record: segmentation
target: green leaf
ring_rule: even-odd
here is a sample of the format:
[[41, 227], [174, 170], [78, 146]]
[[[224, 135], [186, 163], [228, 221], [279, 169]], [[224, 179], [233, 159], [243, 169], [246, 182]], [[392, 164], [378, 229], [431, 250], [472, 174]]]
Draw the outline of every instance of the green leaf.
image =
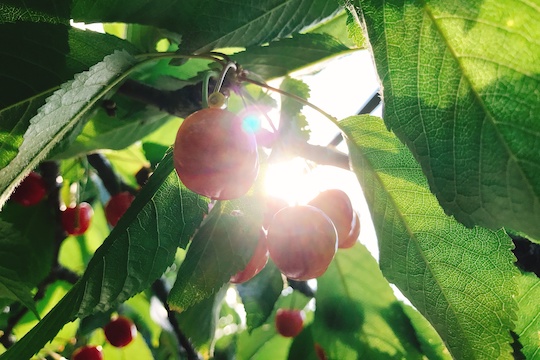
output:
[[403, 309], [405, 313], [409, 318], [414, 329], [418, 340], [420, 343], [421, 349], [425, 355], [430, 360], [444, 360], [442, 359], [450, 360], [452, 359], [451, 355], [438, 334], [432, 326], [417, 310], [410, 306], [401, 303]]
[[411, 150], [427, 177], [429, 184], [445, 211], [467, 226], [481, 225], [495, 230], [504, 227], [523, 232], [540, 240], [540, 158], [538, 154], [540, 135], [540, 94], [537, 90], [540, 84], [540, 46], [540, 13], [537, 3], [495, 0], [446, 2], [442, 1], [388, 1], [370, 0], [361, 3], [378, 71], [384, 90], [384, 121]]
[[[332, 36], [349, 48], [366, 48], [366, 42], [361, 29], [360, 29], [356, 23], [353, 24], [354, 28], [349, 24], [349, 21], [351, 15], [344, 11], [337, 16], [325, 22], [310, 30], [309, 33], [327, 34]], [[354, 29], [354, 33], [350, 31]]]
[[21, 21], [35, 22], [58, 23], [69, 24], [70, 15], [69, 14], [71, 1], [67, 0], [27, 0], [23, 1], [17, 0], [4, 0], [0, 5], [0, 24], [10, 22], [23, 22]]
[[246, 312], [246, 316], [247, 328], [250, 332], [254, 329], [264, 324], [272, 312], [273, 308], [283, 289], [283, 280], [280, 272], [270, 259], [264, 269], [252, 279], [245, 283], [237, 285], [237, 289], [240, 296]]
[[515, 331], [519, 336], [519, 341], [523, 347], [521, 350], [527, 360], [536, 360], [540, 359], [539, 333], [540, 327], [540, 305], [538, 301], [540, 297], [540, 279], [533, 273], [524, 273], [518, 278], [519, 292], [517, 299], [519, 310], [517, 314], [517, 318]]
[[0, 221], [0, 276], [0, 298], [21, 302], [24, 306], [28, 308], [39, 318], [39, 315], [36, 310], [31, 291], [32, 287], [28, 282], [23, 281], [14, 267], [9, 265], [15, 264], [17, 268], [27, 268], [23, 270], [28, 271], [28, 262], [26, 262], [27, 244], [21, 244], [21, 234], [14, 229], [11, 224]]
[[135, 65], [135, 59], [126, 52], [117, 52], [104, 58], [103, 62], [97, 64], [88, 71], [77, 75], [74, 80], [66, 83], [49, 98], [47, 102], [31, 120], [17, 155], [9, 164], [0, 170], [0, 207], [6, 201], [15, 187], [39, 162], [43, 160], [50, 150], [69, 133], [71, 129], [80, 124], [95, 103], [115, 85], [121, 80], [120, 76]]
[[339, 250], [325, 274], [318, 279], [315, 319], [313, 323], [313, 339], [322, 346], [331, 359], [420, 359], [421, 357], [409, 320], [398, 303], [388, 283], [383, 276], [375, 260], [363, 245], [358, 244], [349, 249]]
[[312, 326], [310, 325], [305, 327], [299, 335], [294, 338], [292, 343], [290, 347], [287, 359], [290, 360], [302, 359], [305, 360], [321, 360], [317, 355], [315, 351], [315, 345], [312, 334]]
[[184, 261], [179, 269], [176, 281], [170, 292], [168, 302], [172, 309], [182, 311], [206, 298], [221, 288], [223, 284], [227, 283], [232, 275], [245, 268], [251, 257], [258, 241], [262, 220], [262, 211], [259, 197], [244, 197], [237, 200], [224, 202], [217, 202], [205, 221], [192, 240]]
[[327, 34], [320, 34], [312, 33], [310, 34], [295, 34], [290, 38], [286, 38], [272, 42], [266, 46], [254, 46], [246, 48], [246, 50], [231, 56], [232, 59], [242, 65], [243, 68], [266, 79], [274, 78], [284, 76], [293, 71], [299, 69], [308, 65], [345, 52], [350, 51], [350, 49], [333, 37]]
[[[305, 117], [301, 112], [304, 105], [293, 99], [288, 96], [282, 95], [281, 98], [282, 102], [280, 116], [280, 132], [283, 134], [287, 133], [289, 135], [294, 137], [297, 136], [307, 141], [309, 138], [310, 131], [308, 127], [308, 123]], [[310, 95], [310, 91], [309, 86], [302, 81], [290, 77], [286, 77], [281, 84], [280, 89], [288, 93], [291, 93], [304, 99], [308, 99]]]
[[58, 332], [63, 325], [77, 317], [83, 318], [97, 311], [107, 311], [150, 286], [165, 270], [173, 262], [177, 248], [181, 244], [186, 244], [197, 228], [207, 207], [207, 200], [191, 192], [181, 185], [173, 168], [172, 151], [162, 161], [120, 221], [94, 255], [81, 279], [46, 317], [24, 337], [5, 353], [0, 359], [28, 359]]
[[69, 52], [68, 41], [68, 26], [61, 24], [19, 22], [19, 23], [0, 24], [0, 42], [3, 48], [3, 54], [0, 58], [0, 80], [4, 90], [0, 100], [0, 108], [4, 108], [57, 86], [71, 78], [65, 75], [65, 55]]
[[222, 303], [227, 291], [228, 286], [223, 286], [220, 290], [198, 303], [187, 309], [179, 314], [175, 313], [179, 323], [179, 327], [186, 336], [187, 336], [197, 349], [199, 353], [209, 355], [211, 351], [215, 335], [216, 328]]
[[[46, 31], [39, 31], [38, 39], [44, 34], [48, 34], [44, 40], [47, 45], [47, 51], [41, 51], [40, 47], [35, 48], [34, 43], [28, 45], [32, 50], [19, 51], [19, 45], [12, 47], [6, 47], [5, 51], [13, 51], [12, 57], [16, 58], [15, 64], [9, 65], [9, 56], [0, 57], [1, 69], [7, 72], [5, 76], [13, 76], [14, 68], [20, 68], [21, 61], [27, 62], [35, 66], [36, 70], [28, 71], [33, 68], [24, 67], [26, 74], [18, 77], [19, 81], [24, 78], [24, 84], [34, 89], [27, 97], [19, 95], [25, 94], [25, 90], [9, 92], [17, 94], [22, 101], [18, 103], [0, 110], [0, 168], [5, 167], [16, 155], [19, 147], [23, 141], [23, 136], [30, 123], [30, 119], [36, 114], [38, 110], [45, 102], [46, 98], [52, 94], [61, 83], [72, 78], [74, 74], [87, 70], [91, 66], [99, 62], [107, 55], [112, 53], [116, 49], [125, 49], [134, 54], [137, 50], [127, 42], [110, 35], [96, 33], [89, 31], [84, 31], [72, 28], [68, 32], [69, 50], [63, 42], [49, 41], [50, 34]], [[42, 67], [47, 67], [49, 71], [58, 71], [51, 76], [52, 82], [44, 83], [46, 77], [40, 76], [25, 77], [30, 73], [41, 72]], [[35, 91], [39, 88], [44, 88], [44, 92], [38, 95]], [[48, 51], [52, 52], [50, 60]], [[4, 80], [1, 74], [3, 84], [7, 84]], [[49, 66], [50, 61], [55, 64]], [[3, 96], [2, 101], [7, 100]], [[58, 57], [59, 53], [63, 57]]]
[[260, 0], [256, 5], [248, 4], [242, 0], [233, 0], [226, 3], [211, 0], [195, 1], [161, 1], [160, 6], [141, 0], [130, 1], [90, 0], [74, 0], [71, 14], [75, 20], [87, 22], [115, 22], [136, 23], [164, 28], [181, 34], [183, 41], [181, 50], [188, 52], [205, 52], [216, 48], [258, 45], [295, 33], [332, 15], [338, 10], [338, 4], [333, 0]]
[[61, 152], [51, 157], [55, 159], [63, 159], [81, 155], [101, 149], [120, 150], [129, 146], [155, 130], [173, 118], [172, 116], [153, 108], [135, 105], [131, 102], [119, 96], [118, 99], [114, 98], [117, 106], [116, 117], [108, 116], [104, 109], [100, 109], [88, 122], [77, 137], [74, 142]]
[[435, 198], [431, 193], [420, 167], [410, 152], [384, 125], [381, 119], [369, 116], [350, 117], [340, 124], [347, 138], [353, 168], [359, 179], [368, 203], [379, 241], [380, 255], [380, 266], [387, 280], [396, 284], [412, 303], [430, 322], [442, 337], [454, 358], [493, 359], [509, 359], [511, 350], [509, 333], [516, 311], [515, 297], [517, 288], [515, 280], [517, 271], [513, 263], [512, 242], [503, 231], [496, 232], [477, 227], [469, 229], [445, 214]]

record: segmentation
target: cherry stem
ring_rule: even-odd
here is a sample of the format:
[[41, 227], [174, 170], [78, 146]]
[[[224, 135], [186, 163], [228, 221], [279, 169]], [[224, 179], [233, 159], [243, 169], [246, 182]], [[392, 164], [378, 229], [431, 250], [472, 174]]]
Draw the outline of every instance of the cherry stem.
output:
[[308, 106], [312, 108], [327, 118], [333, 123], [338, 126], [338, 122], [337, 118], [336, 118], [312, 103], [301, 97], [291, 93], [285, 91], [278, 88], [273, 87], [263, 82], [257, 81], [244, 76], [239, 76], [239, 80], [253, 84], [270, 90], [291, 98], [304, 105]]
[[229, 61], [223, 68], [220, 74], [217, 82], [215, 87], [214, 88], [213, 92], [216, 93], [220, 91], [223, 84], [226, 76], [229, 70], [233, 69], [235, 72], [237, 69], [237, 65], [233, 62]]

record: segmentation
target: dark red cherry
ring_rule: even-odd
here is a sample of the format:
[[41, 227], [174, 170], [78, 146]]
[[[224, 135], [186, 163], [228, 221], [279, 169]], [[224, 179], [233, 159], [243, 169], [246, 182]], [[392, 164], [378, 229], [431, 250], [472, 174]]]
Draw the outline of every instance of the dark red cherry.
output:
[[110, 321], [104, 328], [104, 332], [107, 339], [110, 344], [116, 347], [123, 347], [131, 343], [137, 334], [137, 329], [135, 325], [129, 318], [122, 316], [118, 316]]
[[20, 184], [15, 190], [11, 196], [12, 200], [24, 206], [30, 206], [34, 205], [38, 203], [43, 199], [46, 194], [46, 186], [45, 182], [41, 176], [35, 172], [31, 172]]

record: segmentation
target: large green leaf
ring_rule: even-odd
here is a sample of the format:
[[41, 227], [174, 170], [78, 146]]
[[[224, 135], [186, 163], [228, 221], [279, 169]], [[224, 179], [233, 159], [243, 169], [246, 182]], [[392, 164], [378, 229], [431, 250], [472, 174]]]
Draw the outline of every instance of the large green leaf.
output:
[[135, 59], [125, 51], [109, 55], [101, 62], [95, 65], [89, 71], [78, 74], [75, 79], [65, 84], [50, 97], [48, 98], [46, 103], [30, 121], [30, 125], [25, 133], [23, 141], [16, 156], [12, 159], [10, 163], [0, 170], [0, 207], [2, 206], [16, 186], [33, 168], [37, 166], [54, 147], [74, 128], [81, 125], [98, 100], [114, 87], [128, 71], [136, 65]]
[[84, 317], [96, 311], [104, 311], [113, 308], [130, 297], [147, 288], [160, 276], [173, 261], [178, 245], [187, 243], [200, 223], [207, 208], [207, 200], [191, 192], [181, 185], [176, 174], [173, 170], [173, 161], [171, 151], [163, 160], [120, 221], [94, 255], [81, 279], [72, 289], [42, 321], [0, 358], [5, 359], [28, 359], [58, 332], [63, 325], [77, 317]]
[[517, 298], [519, 309], [515, 331], [519, 336], [519, 341], [523, 347], [521, 350], [527, 360], [536, 360], [540, 359], [540, 346], [539, 342], [540, 326], [540, 304], [538, 300], [540, 297], [540, 279], [533, 273], [522, 273], [518, 280], [519, 288], [519, 294]]
[[431, 193], [420, 167], [410, 152], [384, 125], [381, 119], [369, 116], [359, 116], [346, 119], [340, 124], [347, 137], [353, 168], [360, 181], [368, 202], [378, 237], [380, 250], [380, 265], [384, 275], [391, 282], [396, 284], [418, 310], [429, 320], [445, 342], [454, 357], [460, 359], [510, 359], [510, 333], [517, 306], [515, 300], [517, 290], [516, 279], [517, 271], [513, 263], [512, 242], [502, 230], [497, 232], [477, 227], [469, 229], [445, 214], [435, 198]]
[[349, 48], [330, 35], [313, 33], [311, 34], [296, 34], [289, 38], [285, 38], [271, 43], [267, 46], [255, 46], [249, 47], [244, 51], [231, 56], [232, 59], [242, 65], [242, 67], [266, 79], [284, 76], [292, 71], [350, 50]]
[[262, 221], [262, 209], [260, 205], [261, 201], [258, 197], [244, 197], [233, 201], [217, 202], [205, 221], [195, 235], [190, 245], [185, 259], [179, 269], [176, 281], [169, 295], [169, 305], [176, 310], [181, 311], [201, 301], [220, 289], [236, 273], [244, 268], [250, 260], [259, 238]]
[[339, 250], [325, 274], [318, 279], [315, 319], [313, 325], [313, 337], [325, 350], [330, 359], [421, 359], [422, 355], [418, 348], [416, 338], [408, 318], [397, 301], [388, 283], [384, 278], [375, 260], [364, 246], [357, 244], [349, 249]]
[[540, 136], [540, 60], [540, 9], [537, 2], [485, 0], [481, 1], [391, 1], [369, 0], [361, 4], [378, 71], [384, 90], [384, 121], [411, 150], [421, 165], [431, 187], [445, 211], [469, 227], [476, 224], [497, 230], [502, 226], [523, 232], [540, 240], [540, 159], [538, 155]]
[[215, 0], [187, 1], [163, 1], [158, 5], [142, 0], [129, 1], [114, 0], [73, 0], [72, 16], [76, 20], [90, 22], [121, 22], [151, 25], [180, 33], [183, 41], [181, 48], [186, 51], [207, 51], [222, 47], [259, 45], [295, 33], [332, 15], [338, 10], [339, 6], [334, 0], [262, 0], [254, 4], [249, 4], [242, 0], [233, 0], [226, 3]]

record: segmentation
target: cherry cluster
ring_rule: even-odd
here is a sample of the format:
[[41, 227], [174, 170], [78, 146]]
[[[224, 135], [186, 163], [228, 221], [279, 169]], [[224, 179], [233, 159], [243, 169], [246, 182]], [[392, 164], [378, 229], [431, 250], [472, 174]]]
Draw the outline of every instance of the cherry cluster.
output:
[[[93, 216], [93, 208], [88, 202], [79, 202], [81, 203], [71, 204], [60, 213], [60, 220], [64, 231], [69, 235], [82, 235], [88, 230]], [[12, 195], [11, 200], [24, 206], [34, 206], [43, 200], [47, 194], [47, 190], [45, 182], [40, 174], [36, 172], [31, 172], [21, 183], [16, 189]], [[105, 215], [108, 222], [111, 226], [115, 226], [134, 200], [134, 196], [129, 192], [125, 191], [112, 195], [105, 207]]]

